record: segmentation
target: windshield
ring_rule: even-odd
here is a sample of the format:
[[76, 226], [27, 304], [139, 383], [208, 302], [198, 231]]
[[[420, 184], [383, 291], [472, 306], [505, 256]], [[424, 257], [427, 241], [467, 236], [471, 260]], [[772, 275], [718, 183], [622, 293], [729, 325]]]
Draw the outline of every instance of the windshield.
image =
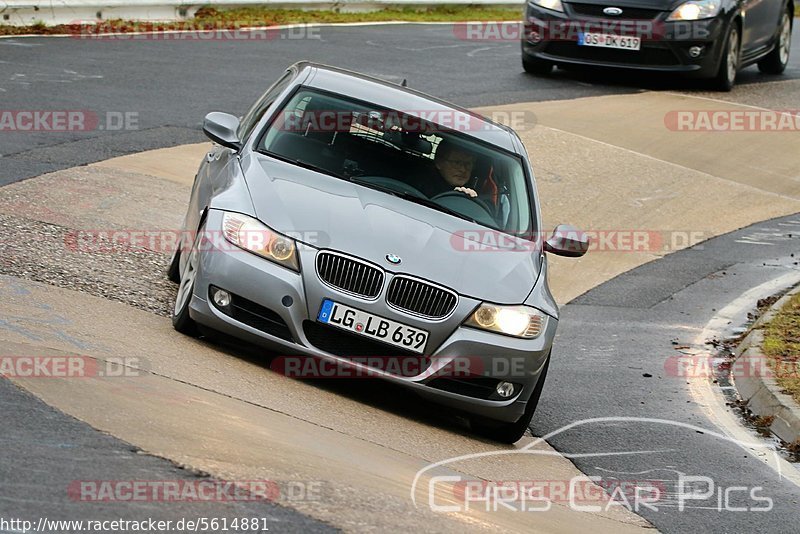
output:
[[532, 219], [525, 172], [518, 157], [479, 142], [411, 114], [304, 88], [295, 94], [272, 122], [260, 140], [259, 151], [304, 167], [368, 187], [498, 230], [523, 237], [532, 231]]

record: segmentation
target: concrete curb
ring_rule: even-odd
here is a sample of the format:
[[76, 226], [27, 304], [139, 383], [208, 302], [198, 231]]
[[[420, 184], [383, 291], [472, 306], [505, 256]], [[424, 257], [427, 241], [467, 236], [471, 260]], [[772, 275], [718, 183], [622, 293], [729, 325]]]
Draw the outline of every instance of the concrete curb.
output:
[[732, 367], [731, 376], [739, 394], [749, 409], [755, 414], [762, 417], [774, 417], [769, 430], [785, 442], [790, 443], [800, 440], [800, 405], [789, 395], [783, 393], [770, 372], [763, 372], [768, 369], [761, 348], [763, 341], [763, 328], [789, 300], [794, 295], [800, 293], [800, 286], [796, 286], [769, 308], [755, 324], [736, 350], [736, 357]]
[[[393, 20], [391, 21], [338, 22], [325, 22], [291, 23], [268, 26], [248, 26], [232, 29], [222, 28], [216, 29], [160, 30], [133, 32], [111, 32], [92, 34], [71, 34], [67, 33], [55, 34], [36, 34], [0, 35], [0, 39], [37, 38], [70, 38], [86, 41], [97, 40], [107, 37], [121, 36], [131, 39], [138, 36], [149, 35], [175, 35], [188, 34], [205, 35], [217, 33], [221, 34], [239, 32], [237, 33], [272, 31], [301, 28], [352, 27], [396, 25], [464, 25], [470, 23], [466, 21], [415, 21]], [[499, 21], [488, 21], [500, 24], [521, 24], [521, 20], [501, 20]]]
[[146, 21], [185, 21], [191, 19], [202, 6], [209, 5], [226, 9], [255, 6], [267, 6], [279, 9], [328, 10], [334, 9], [348, 13], [372, 12], [387, 8], [405, 8], [410, 7], [421, 9], [444, 6], [478, 5], [496, 8], [519, 9], [522, 15], [522, 3], [505, 0], [215, 0], [211, 2], [188, 0], [0, 0], [0, 23], [15, 26], [31, 25], [41, 22], [47, 25], [66, 24], [78, 21], [88, 22], [92, 21], [99, 22], [116, 19], [124, 19]]

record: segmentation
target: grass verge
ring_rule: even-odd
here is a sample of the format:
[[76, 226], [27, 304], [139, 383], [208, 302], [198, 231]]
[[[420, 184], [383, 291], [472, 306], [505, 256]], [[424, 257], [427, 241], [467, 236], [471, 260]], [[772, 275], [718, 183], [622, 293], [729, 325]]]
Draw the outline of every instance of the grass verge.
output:
[[519, 9], [497, 8], [489, 6], [440, 6], [428, 9], [400, 8], [388, 8], [372, 12], [356, 13], [345, 13], [329, 10], [306, 11], [295, 9], [281, 9], [261, 7], [251, 7], [231, 9], [219, 9], [212, 7], [202, 7], [195, 17], [186, 21], [166, 22], [139, 22], [127, 20], [110, 20], [91, 25], [83, 23], [50, 26], [40, 23], [29, 26], [19, 26], [0, 25], [0, 35], [50, 34], [101, 33], [123, 33], [141, 31], [196, 30], [215, 30], [302, 23], [340, 23], [397, 21], [426, 22], [497, 21], [522, 20], [522, 3]]
[[789, 301], [764, 328], [764, 340], [762, 348], [770, 366], [774, 369], [777, 383], [782, 389], [800, 403], [800, 293], [794, 295]]

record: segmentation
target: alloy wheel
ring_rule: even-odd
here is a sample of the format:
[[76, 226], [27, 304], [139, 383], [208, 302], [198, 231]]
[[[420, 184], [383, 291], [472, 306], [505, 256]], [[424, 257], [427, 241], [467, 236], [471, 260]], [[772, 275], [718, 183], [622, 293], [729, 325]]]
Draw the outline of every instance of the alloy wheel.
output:
[[783, 20], [779, 41], [779, 55], [781, 63], [786, 64], [788, 62], [791, 44], [791, 22], [789, 16], [785, 14]]

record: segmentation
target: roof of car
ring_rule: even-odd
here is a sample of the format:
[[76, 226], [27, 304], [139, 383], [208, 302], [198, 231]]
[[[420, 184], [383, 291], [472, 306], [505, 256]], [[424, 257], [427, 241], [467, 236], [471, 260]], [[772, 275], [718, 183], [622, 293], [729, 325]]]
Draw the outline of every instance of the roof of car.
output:
[[309, 74], [302, 84], [311, 87], [331, 91], [400, 111], [429, 118], [433, 122], [515, 153], [520, 153], [512, 138], [517, 136], [509, 127], [494, 122], [474, 112], [416, 90], [377, 78], [340, 68], [316, 63], [303, 61], [293, 65], [301, 72], [309, 68]]

